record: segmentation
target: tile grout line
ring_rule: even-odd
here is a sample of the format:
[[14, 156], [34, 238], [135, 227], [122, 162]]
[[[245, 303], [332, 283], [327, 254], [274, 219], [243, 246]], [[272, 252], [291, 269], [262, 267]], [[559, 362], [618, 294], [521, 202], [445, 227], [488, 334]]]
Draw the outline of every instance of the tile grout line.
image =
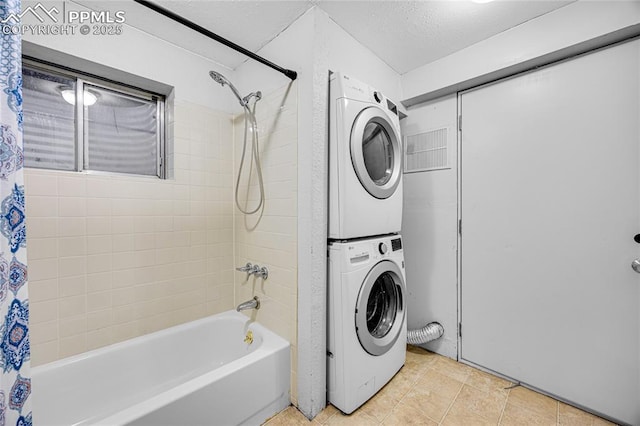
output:
[[[383, 418], [382, 420], [377, 423], [381, 426], [385, 420], [390, 416], [393, 411], [400, 403], [413, 388], [414, 388], [418, 381], [418, 379], [416, 379], [412, 384], [410, 388], [405, 392], [402, 395], [398, 401], [389, 411]], [[398, 374], [397, 372], [396, 375]]]
[[397, 403], [393, 405], [393, 406], [382, 419], [378, 421], [378, 425], [382, 425], [386, 419], [390, 416], [393, 411], [399, 404], [404, 398], [404, 394]]
[[[381, 426], [385, 420], [390, 416], [393, 411], [405, 398], [415, 387], [420, 379], [420, 375], [418, 374], [411, 384], [411, 385], [408, 390], [404, 392], [400, 398], [397, 403], [395, 403], [389, 412], [384, 416], [382, 420], [377, 423]], [[425, 372], [428, 368], [428, 366], [425, 370]], [[397, 375], [400, 371], [399, 369], [399, 372], [395, 374]], [[421, 373], [424, 374], [424, 371]], [[404, 368], [404, 364], [402, 368]]]
[[441, 425], [444, 421], [449, 413], [451, 409], [461, 392], [466, 382], [467, 378], [465, 378], [465, 382], [463, 382], [455, 397], [453, 399], [449, 405], [442, 418], [438, 424]]
[[[435, 360], [438, 358], [433, 358], [429, 363], [424, 369], [422, 372], [422, 376], [426, 375], [426, 373], [430, 370], [437, 371], [431, 367], [435, 364]], [[440, 425], [440, 421], [434, 419], [430, 416], [425, 413], [421, 410], [426, 417]], [[418, 385], [419, 380], [421, 379], [419, 377], [414, 384], [414, 387]]]
[[507, 406], [511, 389], [507, 389], [507, 396], [504, 403], [497, 425], [501, 425], [504, 414], [506, 410], [506, 406]]

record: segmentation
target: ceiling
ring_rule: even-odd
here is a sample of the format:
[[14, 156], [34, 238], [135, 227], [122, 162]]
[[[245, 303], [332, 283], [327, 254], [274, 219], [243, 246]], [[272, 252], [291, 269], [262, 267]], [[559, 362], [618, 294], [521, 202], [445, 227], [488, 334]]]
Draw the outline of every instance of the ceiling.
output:
[[[402, 74], [570, 3], [570, 1], [512, 0], [480, 4], [465, 0], [421, 1], [397, 0], [342, 1], [334, 0], [290, 0], [280, 1], [226, 0], [154, 0], [154, 2], [213, 32], [255, 52], [268, 43], [312, 7], [318, 7], [325, 11], [335, 22], [399, 73]], [[125, 9], [127, 24], [206, 57], [229, 69], [234, 69], [246, 60], [244, 56], [140, 5], [129, 1], [105, 1], [75, 0], [89, 8]]]

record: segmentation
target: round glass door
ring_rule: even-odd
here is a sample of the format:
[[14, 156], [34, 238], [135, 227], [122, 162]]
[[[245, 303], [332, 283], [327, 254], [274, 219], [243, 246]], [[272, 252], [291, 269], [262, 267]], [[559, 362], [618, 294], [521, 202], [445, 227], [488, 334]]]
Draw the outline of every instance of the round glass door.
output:
[[396, 264], [388, 260], [377, 263], [368, 274], [362, 286], [358, 297], [355, 321], [357, 335], [362, 347], [369, 353], [376, 356], [386, 353], [394, 344], [397, 340], [404, 323], [404, 285], [401, 272]]
[[382, 338], [386, 336], [392, 328], [395, 321], [398, 309], [398, 291], [395, 284], [395, 281], [389, 272], [384, 272], [375, 280], [368, 299], [366, 309], [366, 320], [368, 332], [373, 336], [377, 338]]
[[351, 154], [353, 166], [357, 176], [363, 186], [372, 196], [382, 199], [390, 197], [394, 192], [401, 177], [401, 157], [399, 136], [384, 112], [377, 107], [369, 107], [360, 112], [356, 119], [352, 128], [351, 139]]
[[365, 125], [362, 141], [362, 148], [365, 167], [367, 172], [376, 185], [381, 186], [387, 183], [391, 179], [393, 168], [394, 153], [391, 138], [383, 126], [375, 121], [371, 121]]

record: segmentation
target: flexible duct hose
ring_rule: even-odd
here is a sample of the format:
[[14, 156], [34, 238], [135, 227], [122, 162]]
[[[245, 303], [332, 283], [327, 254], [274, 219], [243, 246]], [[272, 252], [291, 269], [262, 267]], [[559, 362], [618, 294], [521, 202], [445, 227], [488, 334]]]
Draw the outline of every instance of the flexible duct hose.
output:
[[444, 329], [442, 325], [436, 322], [433, 322], [428, 324], [422, 328], [414, 330], [409, 330], [407, 333], [407, 343], [413, 345], [417, 345], [427, 343], [431, 341], [435, 340], [441, 337], [444, 333]]

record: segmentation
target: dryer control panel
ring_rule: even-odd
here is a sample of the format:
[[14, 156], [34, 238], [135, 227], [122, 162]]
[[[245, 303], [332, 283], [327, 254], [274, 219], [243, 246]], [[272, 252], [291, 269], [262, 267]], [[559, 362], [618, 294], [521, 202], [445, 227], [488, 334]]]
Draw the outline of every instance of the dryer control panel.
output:
[[376, 90], [370, 86], [346, 75], [337, 73], [335, 77], [339, 86], [340, 94], [338, 98], [343, 97], [354, 100], [375, 103], [379, 105], [383, 109], [396, 116], [398, 116], [398, 109], [395, 103], [384, 96], [381, 92]]

